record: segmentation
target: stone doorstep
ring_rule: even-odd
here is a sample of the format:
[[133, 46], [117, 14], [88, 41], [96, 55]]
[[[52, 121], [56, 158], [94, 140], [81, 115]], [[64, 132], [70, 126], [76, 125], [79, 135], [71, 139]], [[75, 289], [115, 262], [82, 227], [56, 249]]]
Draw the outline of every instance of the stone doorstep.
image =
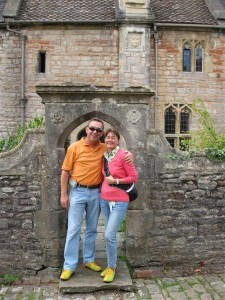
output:
[[[105, 290], [116, 290], [131, 291], [134, 289], [132, 280], [125, 262], [118, 259], [118, 263], [116, 275], [115, 280], [111, 283], [105, 283], [102, 281], [102, 277], [100, 277], [100, 272], [93, 272], [87, 268], [83, 268], [82, 263], [78, 263], [78, 267], [77, 267], [75, 272], [71, 278], [67, 281], [61, 281], [60, 279], [59, 288], [60, 292], [65, 293], [83, 293], [87, 292], [88, 293], [96, 291]], [[97, 263], [101, 266], [103, 270], [106, 266], [106, 259], [96, 259], [96, 263]]]

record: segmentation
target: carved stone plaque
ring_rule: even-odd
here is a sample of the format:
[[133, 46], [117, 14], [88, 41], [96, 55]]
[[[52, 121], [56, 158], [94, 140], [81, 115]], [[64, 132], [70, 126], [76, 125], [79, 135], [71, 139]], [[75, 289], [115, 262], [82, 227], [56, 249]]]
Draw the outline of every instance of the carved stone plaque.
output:
[[129, 123], [133, 124], [137, 124], [141, 118], [141, 116], [142, 116], [140, 112], [136, 110], [131, 110], [126, 114], [126, 118]]
[[139, 33], [128, 33], [127, 48], [132, 49], [140, 49], [141, 47], [141, 34]]
[[59, 111], [55, 113], [51, 113], [51, 119], [54, 124], [58, 124], [64, 122], [64, 115], [62, 111]]

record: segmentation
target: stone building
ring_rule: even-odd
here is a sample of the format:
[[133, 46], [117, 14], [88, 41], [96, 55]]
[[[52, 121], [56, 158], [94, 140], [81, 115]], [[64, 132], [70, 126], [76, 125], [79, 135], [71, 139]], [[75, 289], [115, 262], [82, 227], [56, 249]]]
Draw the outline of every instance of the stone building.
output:
[[224, 28], [225, 6], [223, 0], [177, 1], [141, 0], [70, 1], [0, 0], [0, 60], [1, 64], [0, 85], [0, 137], [6, 137], [8, 133], [13, 133], [19, 124], [27, 124], [33, 117], [45, 114], [44, 104], [36, 89], [37, 85], [75, 85], [84, 89], [89, 88], [126, 91], [149, 91], [149, 123], [148, 127], [161, 130], [173, 147], [179, 148], [180, 141], [190, 129], [195, 129], [198, 125], [193, 117], [191, 106], [194, 100], [201, 98], [214, 117], [219, 130], [225, 129], [224, 79]]
[[174, 147], [179, 148], [180, 141], [189, 129], [195, 129], [198, 125], [192, 114], [192, 103], [198, 98], [202, 99], [215, 118], [217, 128], [222, 131], [225, 125], [224, 86], [224, 40], [224, 21], [225, 3], [221, 0], [101, 0], [0, 0], [0, 137], [14, 132], [18, 124], [25, 125], [35, 116], [45, 115], [45, 129], [28, 132], [21, 144], [11, 151], [0, 154], [0, 206], [1, 272], [13, 271], [20, 273], [36, 274], [49, 267], [57, 268], [61, 265], [65, 234], [66, 214], [59, 203], [59, 187], [60, 170], [68, 139], [75, 140], [81, 135], [87, 121], [94, 116], [100, 117], [108, 125], [117, 126], [125, 144], [134, 154], [139, 177], [137, 185], [139, 192], [138, 201], [131, 204], [127, 215], [126, 244], [126, 254], [132, 267], [195, 265], [203, 262], [209, 265], [224, 265], [225, 175], [225, 165], [213, 163], [202, 157], [187, 161], [168, 161], [167, 154], [172, 150], [167, 141]]

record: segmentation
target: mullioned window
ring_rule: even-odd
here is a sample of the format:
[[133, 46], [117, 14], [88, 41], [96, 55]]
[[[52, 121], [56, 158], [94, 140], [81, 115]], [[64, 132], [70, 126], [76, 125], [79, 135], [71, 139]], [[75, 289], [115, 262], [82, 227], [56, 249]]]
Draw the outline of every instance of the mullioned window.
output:
[[203, 72], [203, 68], [204, 50], [204, 43], [203, 41], [189, 40], [185, 40], [184, 42], [183, 40], [183, 45], [182, 49], [183, 53], [183, 61], [182, 68], [183, 72]]
[[164, 120], [164, 130], [165, 136], [171, 147], [180, 149], [181, 150], [187, 150], [186, 147], [182, 142], [185, 138], [186, 139], [190, 138], [190, 133], [189, 135], [191, 120], [192, 112], [191, 105], [174, 103], [166, 105], [165, 109]]

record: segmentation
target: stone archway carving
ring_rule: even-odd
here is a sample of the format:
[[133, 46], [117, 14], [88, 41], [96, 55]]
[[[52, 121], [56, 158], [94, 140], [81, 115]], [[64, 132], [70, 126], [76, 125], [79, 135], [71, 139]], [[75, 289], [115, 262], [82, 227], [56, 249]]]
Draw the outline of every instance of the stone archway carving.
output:
[[63, 252], [65, 232], [65, 212], [60, 205], [60, 179], [61, 167], [65, 152], [64, 146], [67, 138], [73, 129], [87, 121], [93, 117], [97, 117], [117, 128], [126, 139], [127, 148], [133, 152], [134, 156], [138, 155], [141, 159], [135, 162], [137, 168], [140, 172], [139, 177], [140, 182], [148, 178], [150, 170], [148, 157], [146, 149], [146, 133], [149, 122], [149, 101], [152, 94], [148, 92], [139, 91], [141, 92], [131, 91], [127, 92], [115, 91], [95, 90], [74, 86], [45, 86], [37, 86], [37, 93], [41, 96], [42, 101], [45, 105], [45, 123], [47, 166], [47, 192], [50, 210], [49, 212], [51, 241], [48, 246], [54, 264], [61, 259]]
[[[67, 138], [72, 131], [77, 127], [82, 124], [83, 124], [89, 120], [94, 117], [98, 117], [99, 118], [105, 122], [116, 128], [118, 128], [121, 134], [125, 139], [127, 146], [127, 147], [131, 147], [131, 143], [132, 137], [131, 139], [131, 134], [125, 127], [120, 125], [117, 119], [104, 113], [98, 112], [97, 115], [95, 111], [94, 111], [82, 116], [77, 119], [72, 121], [64, 130], [60, 135], [58, 139], [57, 146], [57, 148], [63, 148]], [[82, 122], [82, 123], [79, 122], [83, 121]]]

